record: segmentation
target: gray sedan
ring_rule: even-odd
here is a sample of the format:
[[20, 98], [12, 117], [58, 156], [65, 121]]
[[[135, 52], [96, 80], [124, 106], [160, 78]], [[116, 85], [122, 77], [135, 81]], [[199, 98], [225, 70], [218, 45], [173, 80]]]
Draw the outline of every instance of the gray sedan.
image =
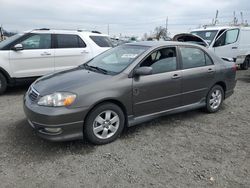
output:
[[45, 76], [39, 79], [32, 84], [24, 97], [24, 110], [30, 124], [40, 137], [53, 141], [61, 141], [86, 138], [91, 142], [95, 144], [105, 144], [115, 140], [126, 126], [130, 126], [141, 123], [160, 116], [200, 108], [204, 108], [208, 113], [213, 113], [219, 110], [224, 99], [232, 95], [236, 82], [236, 67], [234, 63], [223, 61], [211, 52], [200, 46], [186, 43], [174, 42], [137, 42], [139, 43], [127, 44], [116, 47], [105, 52], [77, 68]]

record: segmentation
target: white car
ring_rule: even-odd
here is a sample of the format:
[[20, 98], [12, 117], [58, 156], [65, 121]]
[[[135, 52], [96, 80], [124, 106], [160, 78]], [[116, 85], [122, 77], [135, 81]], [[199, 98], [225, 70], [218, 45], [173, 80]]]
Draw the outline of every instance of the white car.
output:
[[247, 70], [250, 65], [250, 27], [244, 27], [236, 26], [238, 27], [224, 26], [222, 27], [214, 26], [212, 27], [208, 27], [194, 30], [189, 33], [184, 33], [174, 36], [173, 40], [180, 41], [190, 42], [194, 42], [202, 45], [207, 47], [220, 57], [224, 59], [231, 59], [238, 65], [240, 65], [241, 69]]
[[97, 32], [77, 31], [61, 30], [40, 29], [15, 35], [1, 42], [0, 43], [0, 94], [4, 93], [7, 86], [12, 85], [29, 80], [33, 80], [43, 75], [76, 67], [86, 62], [101, 53], [111, 48], [112, 44], [108, 36]]

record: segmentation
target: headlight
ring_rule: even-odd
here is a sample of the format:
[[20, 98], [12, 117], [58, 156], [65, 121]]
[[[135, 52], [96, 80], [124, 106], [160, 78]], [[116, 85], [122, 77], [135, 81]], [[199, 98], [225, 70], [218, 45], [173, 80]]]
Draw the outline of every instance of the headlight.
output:
[[68, 106], [72, 104], [75, 100], [76, 99], [76, 95], [71, 93], [65, 92], [57, 92], [43, 97], [38, 101], [38, 105], [44, 106], [59, 107], [64, 106]]

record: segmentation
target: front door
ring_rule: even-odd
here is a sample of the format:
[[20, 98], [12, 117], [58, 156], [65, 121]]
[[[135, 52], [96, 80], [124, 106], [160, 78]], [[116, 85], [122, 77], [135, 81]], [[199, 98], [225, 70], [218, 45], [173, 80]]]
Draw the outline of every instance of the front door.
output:
[[23, 50], [18, 51], [10, 50], [10, 63], [12, 71], [13, 77], [19, 78], [26, 77], [34, 77], [41, 76], [46, 74], [51, 73], [54, 71], [54, 49], [51, 49], [51, 34], [31, 34], [29, 37], [19, 42], [18, 43], [22, 44], [23, 48]]
[[230, 30], [223, 31], [225, 32], [215, 41], [213, 48], [214, 48], [214, 52], [220, 57], [225, 58], [236, 58], [238, 54], [238, 47], [239, 29], [230, 29]]
[[177, 58], [176, 53], [176, 47], [168, 47], [170, 48], [165, 48], [155, 51], [146, 58], [140, 65], [140, 67], [146, 66], [150, 66], [153, 70], [153, 74], [149, 75], [141, 76], [133, 78], [133, 102], [134, 104], [133, 109], [135, 117], [151, 114], [168, 110], [180, 106], [181, 99], [180, 95], [181, 91], [181, 72], [178, 68]]

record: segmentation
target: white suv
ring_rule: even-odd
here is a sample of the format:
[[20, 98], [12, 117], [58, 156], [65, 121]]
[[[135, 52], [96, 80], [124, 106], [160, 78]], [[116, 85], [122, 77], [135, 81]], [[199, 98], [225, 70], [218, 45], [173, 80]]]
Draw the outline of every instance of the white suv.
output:
[[0, 94], [4, 93], [8, 85], [14, 85], [21, 82], [35, 79], [46, 74], [73, 68], [88, 61], [97, 55], [111, 48], [112, 44], [108, 36], [97, 32], [76, 31], [62, 30], [39, 29], [24, 33], [15, 35], [0, 43]]

